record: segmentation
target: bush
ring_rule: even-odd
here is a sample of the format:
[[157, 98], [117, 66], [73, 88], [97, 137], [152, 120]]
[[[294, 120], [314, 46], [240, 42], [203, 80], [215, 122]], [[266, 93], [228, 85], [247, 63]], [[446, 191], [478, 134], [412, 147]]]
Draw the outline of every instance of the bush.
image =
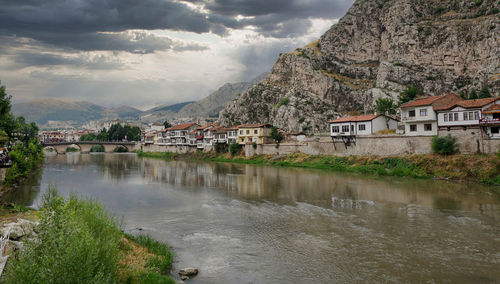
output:
[[10, 185], [11, 185], [17, 182], [30, 174], [33, 169], [43, 160], [43, 147], [39, 144], [37, 139], [31, 139], [27, 145], [23, 143], [18, 144], [14, 146], [12, 150], [9, 152], [9, 156], [12, 161], [13, 166], [8, 169], [6, 175], [5, 182]]
[[216, 153], [227, 153], [227, 147], [225, 147], [225, 144], [217, 143], [216, 143], [214, 148], [215, 148]]
[[237, 154], [241, 151], [242, 147], [243, 146], [237, 143], [232, 143], [229, 148], [229, 150], [232, 156], [236, 155]]
[[105, 152], [104, 146], [100, 145], [95, 145], [91, 147], [90, 152]]
[[115, 283], [119, 257], [119, 247], [121, 236], [117, 222], [103, 210], [102, 206], [94, 201], [83, 201], [73, 196], [67, 201], [58, 196], [54, 189], [50, 189], [43, 199], [43, 204], [40, 212], [40, 224], [38, 228], [38, 241], [29, 240], [25, 242], [26, 250], [21, 252], [17, 251], [14, 256], [15, 261], [9, 261], [6, 275], [4, 279], [5, 283], [73, 283]]
[[66, 152], [79, 152], [80, 150], [79, 148], [71, 147], [72, 146], [66, 148]]
[[456, 142], [456, 138], [450, 135], [446, 136], [442, 137], [436, 136], [432, 138], [431, 145], [433, 152], [442, 155], [450, 155], [456, 153], [458, 150], [458, 146]]
[[284, 97], [286, 98], [282, 98], [275, 106], [275, 108], [279, 108], [284, 105], [288, 105], [290, 100], [288, 97]]

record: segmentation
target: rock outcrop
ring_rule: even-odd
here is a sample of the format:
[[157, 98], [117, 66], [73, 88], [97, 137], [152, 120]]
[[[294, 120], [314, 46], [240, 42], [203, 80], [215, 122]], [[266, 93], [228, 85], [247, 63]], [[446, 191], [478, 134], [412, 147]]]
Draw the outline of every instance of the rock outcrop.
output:
[[281, 54], [268, 77], [263, 81], [247, 90], [220, 113], [219, 124], [224, 125], [263, 122], [272, 124], [289, 131], [305, 131], [320, 132], [326, 130], [328, 120], [342, 113], [354, 112], [363, 113], [372, 111], [374, 101], [380, 97], [396, 97], [403, 90], [412, 85], [417, 86], [425, 93], [433, 95], [474, 89], [479, 90], [486, 84], [492, 93], [497, 95], [500, 90], [500, 3], [495, 0], [474, 1], [456, 0], [357, 0], [344, 17], [317, 41], [289, 53]]

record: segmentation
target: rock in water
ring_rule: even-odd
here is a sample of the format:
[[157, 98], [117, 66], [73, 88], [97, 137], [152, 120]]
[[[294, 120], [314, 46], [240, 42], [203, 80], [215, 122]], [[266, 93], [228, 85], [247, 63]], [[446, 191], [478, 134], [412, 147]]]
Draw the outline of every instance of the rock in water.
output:
[[179, 275], [182, 276], [188, 276], [188, 277], [197, 275], [198, 273], [198, 269], [196, 268], [184, 268], [186, 269], [182, 269], [179, 271]]
[[473, 6], [470, 1], [440, 0], [390, 0], [356, 0], [345, 16], [316, 41], [292, 52], [280, 54], [269, 76], [243, 93], [220, 113], [219, 122], [222, 126], [252, 123], [269, 123], [288, 131], [323, 132], [328, 128], [328, 120], [348, 112], [372, 112], [375, 99], [382, 97], [391, 97], [396, 100], [399, 93], [410, 86], [415, 85], [426, 94], [435, 95], [452, 92], [456, 93], [478, 91], [487, 84], [492, 94], [497, 94], [500, 90], [500, 20], [497, 12], [500, 8], [500, 3], [496, 0], [477, 1]]

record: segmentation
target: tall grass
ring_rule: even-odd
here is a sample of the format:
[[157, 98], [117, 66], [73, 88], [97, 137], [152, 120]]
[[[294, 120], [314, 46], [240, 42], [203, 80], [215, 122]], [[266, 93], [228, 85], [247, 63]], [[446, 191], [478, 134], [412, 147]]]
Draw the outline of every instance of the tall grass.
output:
[[[26, 249], [21, 252], [17, 251], [9, 261], [3, 281], [5, 283], [176, 283], [171, 278], [165, 275], [170, 270], [172, 262], [172, 253], [167, 246], [146, 236], [125, 236], [120, 230], [116, 219], [109, 215], [98, 202], [91, 200], [82, 200], [72, 195], [67, 201], [59, 196], [55, 189], [49, 188], [48, 193], [44, 195], [41, 208], [39, 212], [40, 224], [37, 229], [37, 237], [25, 242]], [[125, 248], [126, 238], [134, 242], [133, 247]], [[145, 249], [149, 250], [148, 254], [141, 255], [136, 252]], [[132, 259], [136, 264], [124, 263], [124, 259]], [[134, 277], [127, 277], [133, 273]]]
[[10, 261], [4, 281], [6, 283], [115, 283], [119, 257], [119, 248], [121, 233], [115, 220], [105, 212], [100, 204], [94, 201], [83, 201], [74, 196], [70, 197], [68, 201], [57, 195], [57, 191], [51, 188], [44, 197], [42, 207], [39, 213], [40, 223], [37, 240], [29, 240], [25, 243], [27, 249], [14, 255], [14, 261]]

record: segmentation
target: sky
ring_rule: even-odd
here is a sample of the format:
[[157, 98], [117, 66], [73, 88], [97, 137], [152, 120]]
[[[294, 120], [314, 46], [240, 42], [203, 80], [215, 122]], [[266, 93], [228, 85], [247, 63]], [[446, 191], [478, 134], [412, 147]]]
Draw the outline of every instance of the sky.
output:
[[201, 99], [227, 82], [249, 81], [260, 74], [269, 71], [281, 52], [292, 51], [318, 38], [342, 17], [354, 0], [77, 0], [0, 0], [0, 82], [6, 87], [14, 103], [49, 97], [84, 100], [106, 106], [131, 106], [144, 109], [162, 104], [168, 104]]

